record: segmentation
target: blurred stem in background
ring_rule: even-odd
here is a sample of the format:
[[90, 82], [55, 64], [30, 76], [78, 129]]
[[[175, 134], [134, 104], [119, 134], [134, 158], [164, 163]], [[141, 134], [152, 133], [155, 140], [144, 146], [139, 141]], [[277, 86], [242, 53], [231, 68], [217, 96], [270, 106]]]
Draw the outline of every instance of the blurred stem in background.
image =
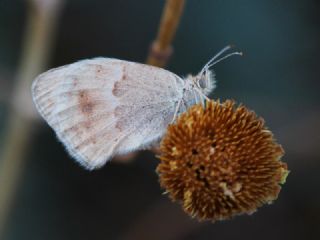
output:
[[[156, 40], [152, 43], [146, 62], [147, 64], [159, 67], [165, 67], [167, 64], [173, 52], [173, 48], [171, 44], [173, 40], [178, 27], [179, 22], [182, 15], [185, 3], [185, 0], [167, 0], [165, 5], [163, 11], [160, 23]], [[118, 162], [128, 162], [134, 159], [137, 153], [133, 152], [125, 155], [116, 157], [114, 160]], [[156, 153], [158, 151], [155, 149]]]
[[19, 180], [24, 168], [28, 157], [28, 151], [32, 145], [32, 136], [35, 130], [35, 123], [37, 119], [37, 114], [32, 102], [31, 91], [31, 86], [33, 79], [47, 67], [48, 62], [50, 55], [55, 26], [61, 9], [63, 0], [28, 0], [28, 7], [27, 22], [23, 44], [23, 48], [19, 65], [16, 74], [15, 84], [11, 99], [8, 114], [6, 132], [4, 136], [4, 147], [1, 152], [0, 169], [0, 239], [2, 239], [7, 221], [10, 214], [10, 210], [13, 205], [16, 190], [19, 186]]
[[167, 0], [164, 8], [159, 28], [157, 38], [153, 43], [150, 50], [149, 55], [147, 59], [147, 64], [148, 64], [160, 67], [165, 67], [173, 51], [172, 48], [171, 43], [175, 35], [182, 13], [184, 8], [185, 2], [184, 0]]

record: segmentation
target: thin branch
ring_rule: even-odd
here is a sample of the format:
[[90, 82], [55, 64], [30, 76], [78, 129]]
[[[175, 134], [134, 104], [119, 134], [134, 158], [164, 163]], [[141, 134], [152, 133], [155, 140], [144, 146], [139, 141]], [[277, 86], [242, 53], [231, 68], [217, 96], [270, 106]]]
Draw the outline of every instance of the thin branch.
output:
[[0, 198], [0, 238], [2, 238], [10, 211], [16, 190], [18, 186], [20, 176], [26, 163], [27, 153], [30, 148], [32, 138], [35, 128], [34, 123], [37, 117], [32, 101], [30, 87], [32, 81], [36, 75], [45, 70], [49, 57], [55, 27], [62, 4], [62, 0], [29, 0], [28, 11], [28, 22], [26, 28], [23, 50], [16, 76], [16, 84], [13, 89], [12, 100], [13, 105], [10, 110], [7, 120], [7, 131], [4, 137], [4, 148], [1, 153], [0, 172], [0, 187], [1, 191]]
[[171, 43], [174, 37], [184, 8], [185, 0], [167, 0], [164, 8], [158, 33], [156, 40], [152, 44], [147, 61], [148, 64], [160, 67], [164, 67], [167, 63], [172, 53], [172, 48]]

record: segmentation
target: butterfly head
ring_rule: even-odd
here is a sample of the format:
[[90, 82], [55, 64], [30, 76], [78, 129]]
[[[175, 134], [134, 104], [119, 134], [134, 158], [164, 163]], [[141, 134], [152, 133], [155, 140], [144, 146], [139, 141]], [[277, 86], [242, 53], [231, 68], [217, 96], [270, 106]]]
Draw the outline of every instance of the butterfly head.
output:
[[210, 94], [211, 92], [215, 87], [215, 75], [213, 71], [211, 69], [214, 65], [223, 60], [231, 56], [236, 55], [241, 55], [242, 57], [243, 53], [241, 52], [234, 52], [224, 55], [226, 56], [220, 57], [220, 56], [227, 51], [233, 47], [229, 45], [228, 45], [220, 51], [213, 57], [208, 61], [197, 75], [192, 77], [194, 85], [197, 88], [206, 96]]

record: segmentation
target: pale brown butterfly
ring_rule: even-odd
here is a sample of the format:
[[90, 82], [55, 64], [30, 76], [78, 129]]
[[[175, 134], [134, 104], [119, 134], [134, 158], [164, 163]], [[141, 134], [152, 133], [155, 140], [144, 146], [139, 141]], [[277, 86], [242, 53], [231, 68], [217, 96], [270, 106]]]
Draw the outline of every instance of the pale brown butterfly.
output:
[[230, 53], [218, 59], [223, 53], [230, 49], [230, 45], [224, 48], [209, 61], [196, 76], [188, 76], [183, 79], [175, 74], [164, 69], [143, 64], [109, 58], [97, 58], [85, 60], [50, 70], [38, 76], [34, 81], [32, 87], [33, 100], [40, 114], [55, 131], [59, 139], [63, 143], [70, 154], [83, 166], [88, 169], [93, 169], [101, 167], [114, 155], [127, 153], [131, 151], [147, 148], [162, 137], [168, 125], [174, 121], [177, 115], [196, 103], [203, 102], [215, 87], [214, 73], [210, 68], [218, 62], [232, 55], [241, 55], [240, 51]]

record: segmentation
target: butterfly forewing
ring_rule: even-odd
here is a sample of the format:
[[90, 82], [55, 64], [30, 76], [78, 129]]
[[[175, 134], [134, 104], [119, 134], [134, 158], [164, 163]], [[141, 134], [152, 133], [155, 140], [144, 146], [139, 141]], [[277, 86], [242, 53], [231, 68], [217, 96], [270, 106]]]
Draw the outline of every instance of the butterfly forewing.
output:
[[35, 80], [32, 88], [33, 98], [39, 112], [48, 123], [55, 131], [58, 137], [65, 145], [71, 155], [84, 166], [89, 169], [101, 167], [109, 159], [114, 155], [124, 153], [147, 146], [162, 135], [167, 125], [172, 119], [178, 99], [182, 98], [183, 80], [171, 72], [158, 68], [136, 63], [106, 58], [98, 58], [90, 60], [85, 60], [51, 70], [42, 74]]

